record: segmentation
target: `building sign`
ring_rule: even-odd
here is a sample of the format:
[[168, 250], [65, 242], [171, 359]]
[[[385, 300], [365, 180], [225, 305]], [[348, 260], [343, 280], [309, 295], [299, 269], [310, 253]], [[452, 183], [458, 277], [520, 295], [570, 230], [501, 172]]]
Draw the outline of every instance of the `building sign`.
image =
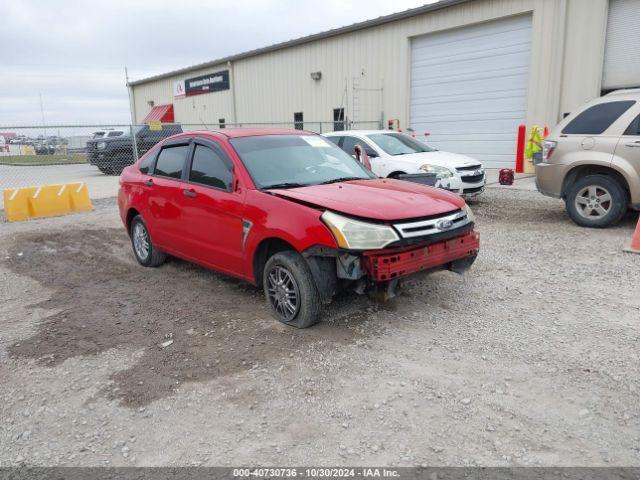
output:
[[174, 82], [174, 97], [184, 97], [186, 93], [185, 92], [185, 80], [179, 80]]
[[230, 90], [229, 74], [229, 70], [226, 70], [218, 72], [200, 76], [184, 80], [184, 87], [185, 95], [188, 96], [226, 90]]

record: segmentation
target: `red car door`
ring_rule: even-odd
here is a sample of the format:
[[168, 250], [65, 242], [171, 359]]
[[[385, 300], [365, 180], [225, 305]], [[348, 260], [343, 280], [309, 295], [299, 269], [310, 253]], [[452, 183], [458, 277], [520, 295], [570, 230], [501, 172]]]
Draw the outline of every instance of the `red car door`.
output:
[[196, 138], [187, 165], [187, 174], [180, 202], [188, 242], [191, 248], [189, 254], [190, 259], [236, 276], [244, 276], [243, 265], [243, 226], [244, 196], [243, 189], [235, 188], [233, 162], [218, 143], [210, 140]]
[[185, 233], [183, 229], [184, 217], [180, 204], [184, 185], [182, 180], [183, 174], [186, 170], [186, 163], [191, 147], [189, 139], [182, 139], [178, 141], [165, 144], [158, 154], [152, 174], [143, 176], [143, 187], [145, 191], [147, 214], [145, 218], [153, 242], [160, 248], [166, 250], [170, 253], [181, 253], [188, 248], [185, 244]]

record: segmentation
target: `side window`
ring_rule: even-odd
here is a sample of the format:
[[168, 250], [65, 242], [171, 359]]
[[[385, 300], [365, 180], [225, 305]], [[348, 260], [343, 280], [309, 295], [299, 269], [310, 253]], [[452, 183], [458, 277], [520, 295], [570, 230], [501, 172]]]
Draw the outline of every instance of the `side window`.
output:
[[337, 146], [340, 146], [340, 141], [345, 137], [337, 136], [331, 136], [329, 137], [324, 137], [328, 140], [333, 143]]
[[182, 177], [182, 172], [189, 149], [189, 145], [179, 145], [181, 146], [166, 147], [161, 150], [158, 156], [154, 173], [155, 175], [178, 179]]
[[631, 123], [627, 129], [625, 130], [624, 135], [633, 136], [640, 136], [640, 115], [638, 115]]
[[334, 109], [333, 109], [334, 131], [341, 131], [345, 130], [345, 123], [344, 108], [336, 108]]
[[562, 131], [563, 134], [574, 134], [595, 135], [603, 133], [604, 131], [635, 103], [635, 101], [615, 101], [594, 105], [581, 113], [567, 124]]
[[139, 169], [141, 173], [146, 174], [148, 174], [154, 159], [156, 156], [154, 153], [146, 155], [141, 161], [139, 165]]
[[193, 158], [189, 180], [193, 182], [225, 190], [230, 192], [233, 179], [232, 169], [222, 158], [219, 154], [212, 149], [208, 147], [200, 145], [196, 145]]
[[342, 148], [344, 151], [350, 155], [355, 155], [355, 146], [358, 145], [365, 147], [368, 155], [370, 148], [366, 148], [366, 146], [366, 142], [358, 138], [346, 136], [343, 143]]

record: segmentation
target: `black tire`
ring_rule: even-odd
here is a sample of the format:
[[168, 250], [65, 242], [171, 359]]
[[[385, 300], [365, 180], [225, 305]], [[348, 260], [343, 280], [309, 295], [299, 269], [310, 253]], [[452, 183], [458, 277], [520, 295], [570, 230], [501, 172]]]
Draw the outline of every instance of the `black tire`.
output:
[[[604, 174], [595, 174], [581, 177], [568, 189], [565, 199], [566, 209], [571, 219], [580, 226], [591, 228], [605, 228], [613, 225], [621, 220], [627, 211], [628, 203], [628, 198], [626, 190], [616, 179]], [[600, 199], [609, 199], [604, 202]]]
[[[137, 261], [142, 265], [146, 267], [156, 267], [162, 264], [166, 261], [166, 254], [154, 247], [145, 223], [140, 215], [136, 215], [132, 220], [130, 224], [130, 236], [132, 244], [132, 248]], [[137, 247], [135, 243], [141, 240], [137, 235], [145, 235], [147, 244], [146, 255], [144, 254], [145, 250]]]
[[110, 167], [100, 166], [98, 166], [98, 168], [103, 174], [107, 175], [111, 175], [112, 173]]
[[[314, 279], [306, 261], [299, 253], [292, 251], [284, 251], [271, 256], [266, 264], [263, 274], [263, 284], [266, 300], [274, 317], [283, 323], [299, 328], [307, 328], [318, 322], [323, 311], [323, 304]], [[294, 292], [297, 296], [295, 302], [288, 300], [296, 309], [292, 312], [275, 299], [279, 292], [283, 296], [287, 292]], [[294, 283], [285, 283], [283, 287], [289, 287], [284, 292], [273, 285], [273, 275], [277, 279], [282, 270], [287, 271]], [[282, 301], [287, 301], [288, 297]]]

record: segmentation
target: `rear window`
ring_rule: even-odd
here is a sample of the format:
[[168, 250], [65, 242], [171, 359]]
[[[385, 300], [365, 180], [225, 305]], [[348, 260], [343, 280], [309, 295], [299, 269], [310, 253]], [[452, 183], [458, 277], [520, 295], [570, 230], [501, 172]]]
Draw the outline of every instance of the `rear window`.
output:
[[163, 148], [158, 156], [154, 173], [156, 175], [172, 178], [180, 179], [189, 147], [188, 145], [182, 145], [178, 146]]
[[122, 136], [124, 132], [122, 131], [110, 131], [107, 135], [107, 137], [113, 137]]
[[563, 134], [579, 134], [594, 135], [603, 133], [614, 122], [633, 105], [636, 101], [616, 101], [594, 105], [581, 113], [567, 124], [562, 131]]

